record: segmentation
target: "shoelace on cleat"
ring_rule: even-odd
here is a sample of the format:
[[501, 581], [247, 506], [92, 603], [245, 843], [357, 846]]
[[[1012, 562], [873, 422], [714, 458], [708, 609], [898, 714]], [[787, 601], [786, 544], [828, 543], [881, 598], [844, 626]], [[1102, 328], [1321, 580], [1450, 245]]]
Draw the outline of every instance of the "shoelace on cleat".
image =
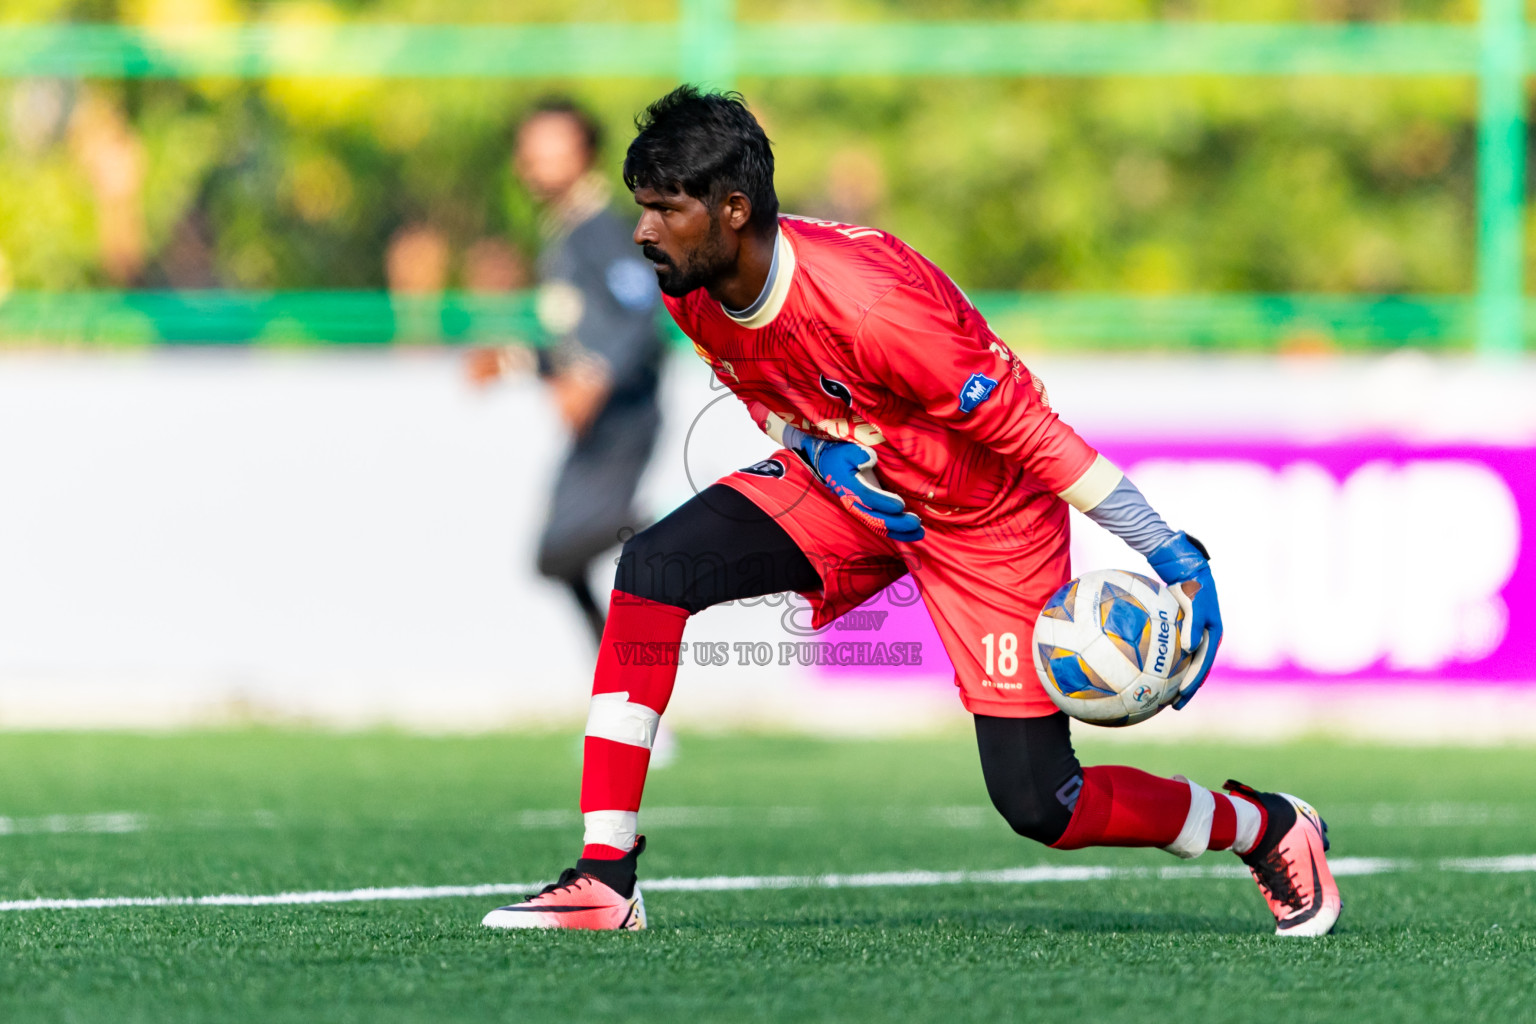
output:
[[1291, 863], [1281, 853], [1278, 845], [1261, 858], [1249, 863], [1260, 886], [1271, 899], [1296, 910], [1305, 909], [1305, 902], [1297, 890], [1290, 872]]
[[531, 901], [548, 894], [573, 886], [581, 881], [585, 876], [575, 868], [567, 868], [562, 872], [557, 881], [546, 886], [537, 893], [525, 895], [525, 901]]

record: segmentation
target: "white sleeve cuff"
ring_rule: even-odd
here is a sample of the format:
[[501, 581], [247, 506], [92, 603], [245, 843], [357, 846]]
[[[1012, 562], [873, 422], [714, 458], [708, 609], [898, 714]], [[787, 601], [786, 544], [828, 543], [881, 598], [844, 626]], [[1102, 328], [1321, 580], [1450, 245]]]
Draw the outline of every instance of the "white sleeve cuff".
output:
[[767, 414], [763, 428], [764, 432], [779, 445], [784, 445], [783, 431], [787, 423], [777, 414], [771, 411]]
[[1098, 506], [1114, 491], [1124, 476], [1121, 470], [1101, 454], [1076, 481], [1058, 495], [1071, 506], [1085, 513]]

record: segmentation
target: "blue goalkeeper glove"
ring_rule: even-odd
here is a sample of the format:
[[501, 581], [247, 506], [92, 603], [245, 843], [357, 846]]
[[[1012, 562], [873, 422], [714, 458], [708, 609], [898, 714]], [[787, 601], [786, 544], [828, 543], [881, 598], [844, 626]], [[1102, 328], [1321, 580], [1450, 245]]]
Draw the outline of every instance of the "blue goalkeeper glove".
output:
[[854, 442], [815, 438], [787, 424], [783, 429], [782, 444], [800, 457], [837, 498], [847, 511], [871, 530], [894, 541], [910, 543], [923, 539], [924, 529], [916, 514], [906, 511], [904, 500], [899, 496], [880, 487], [872, 472], [878, 458], [872, 449]]
[[1184, 611], [1179, 638], [1180, 649], [1192, 653], [1193, 659], [1173, 707], [1177, 710], [1185, 706], [1204, 682], [1222, 638], [1223, 630], [1215, 584], [1209, 566], [1208, 553], [1200, 542], [1180, 531], [1153, 550], [1147, 557], [1153, 569], [1170, 588]]

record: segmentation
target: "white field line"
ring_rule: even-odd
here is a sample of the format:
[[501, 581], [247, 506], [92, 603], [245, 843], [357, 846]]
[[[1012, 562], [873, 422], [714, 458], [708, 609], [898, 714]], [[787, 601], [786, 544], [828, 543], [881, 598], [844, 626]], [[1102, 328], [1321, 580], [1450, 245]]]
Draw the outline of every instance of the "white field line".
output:
[[[249, 827], [272, 829], [282, 824], [279, 816], [270, 811], [261, 810], [234, 814], [203, 812], [177, 817], [124, 812], [26, 817], [0, 817], [0, 836], [79, 833], [129, 833], [150, 830], [228, 830]], [[714, 828], [737, 827], [799, 828], [817, 825], [833, 817], [823, 809], [812, 807], [774, 806], [763, 808], [681, 806], [646, 808], [645, 823], [652, 828]], [[894, 825], [969, 829], [1002, 822], [990, 807], [972, 806], [889, 807], [872, 809], [865, 817]], [[575, 808], [520, 811], [506, 820], [514, 829], [557, 830], [580, 828], [583, 819]]]
[[1499, 857], [1452, 859], [1440, 860], [1439, 865], [1442, 870], [1478, 873], [1497, 873], [1536, 872], [1536, 855], [1516, 855]]
[[[855, 874], [699, 877], [647, 880], [643, 888], [652, 891], [700, 892], [826, 888], [871, 888], [977, 884], [1022, 884], [1093, 881], [1115, 879], [1159, 879], [1246, 878], [1246, 868], [1230, 865], [1176, 865], [1157, 868], [1095, 866], [1041, 866], [988, 871], [914, 871]], [[305, 905], [381, 901], [407, 901], [464, 897], [493, 897], [525, 893], [538, 888], [538, 883], [499, 883], [478, 885], [385, 887], [256, 895], [230, 894], [195, 897], [122, 897], [0, 900], [0, 912], [111, 908]], [[1478, 873], [1536, 872], [1536, 855], [1492, 858], [1446, 859], [1436, 865], [1442, 870]], [[1420, 866], [1414, 861], [1361, 857], [1332, 859], [1330, 865], [1337, 876], [1363, 876], [1415, 870]]]
[[528, 892], [529, 886], [503, 883], [482, 885], [425, 887], [416, 886], [367, 888], [339, 891], [292, 892], [260, 895], [227, 894], [196, 897], [114, 897], [67, 899], [31, 899], [0, 902], [0, 912], [56, 909], [103, 909], [133, 907], [225, 906], [264, 906], [412, 900], [459, 897], [498, 896]]
[[26, 818], [16, 818], [0, 816], [0, 835], [55, 834], [80, 833], [130, 833], [144, 830], [147, 826], [146, 816], [129, 812], [115, 812], [78, 815], [67, 815], [59, 814]]
[[[0, 836], [77, 833], [128, 833], [149, 830], [224, 830], [245, 827], [276, 828], [281, 820], [273, 812], [260, 810], [241, 814], [199, 813], [181, 817], [154, 816], [135, 812], [119, 812], [73, 815], [58, 814], [32, 817], [0, 817]], [[813, 826], [833, 817], [822, 808], [782, 806], [755, 808], [692, 806], [646, 808], [645, 819], [649, 827], [690, 828], [750, 827], [792, 828]], [[1000, 821], [991, 807], [971, 806], [890, 807], [873, 809], [866, 817], [896, 825], [970, 829]], [[579, 828], [583, 819], [575, 808], [519, 811], [507, 820], [514, 828], [535, 830]]]
[[[78, 833], [129, 833], [142, 831], [227, 830], [281, 827], [282, 817], [268, 809], [237, 813], [203, 812], [170, 816], [128, 812], [12, 817], [0, 816], [0, 836]], [[1342, 805], [1331, 808], [1328, 818], [1335, 823], [1387, 827], [1478, 827], [1536, 824], [1536, 817], [1529, 808], [1509, 805], [1434, 803], [1425, 804]], [[649, 828], [807, 828], [833, 821], [846, 822], [852, 819], [845, 813], [834, 815], [825, 808], [798, 806], [739, 807], [706, 806], [646, 807], [643, 820]], [[964, 830], [1003, 826], [992, 807], [980, 805], [899, 806], [865, 808], [855, 819], [905, 827], [926, 827]], [[525, 810], [508, 815], [501, 823], [519, 830], [560, 830], [580, 828], [582, 818], [575, 808]]]

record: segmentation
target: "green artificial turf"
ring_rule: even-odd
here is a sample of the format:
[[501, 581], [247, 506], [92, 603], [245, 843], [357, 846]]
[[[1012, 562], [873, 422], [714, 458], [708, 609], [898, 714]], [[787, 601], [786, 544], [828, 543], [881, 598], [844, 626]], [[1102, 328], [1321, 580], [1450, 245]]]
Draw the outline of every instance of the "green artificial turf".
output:
[[[270, 907], [167, 907], [0, 912], [0, 1021], [735, 1021], [1297, 1021], [1536, 1020], [1536, 873], [1446, 871], [1441, 859], [1536, 854], [1536, 750], [1401, 749], [1321, 743], [1280, 747], [1083, 745], [1085, 762], [1123, 762], [1216, 785], [1229, 777], [1306, 796], [1331, 823], [1335, 857], [1397, 859], [1401, 870], [1340, 880], [1347, 906], [1338, 934], [1321, 940], [1277, 939], [1254, 884], [1241, 878], [1119, 878], [1107, 881], [652, 893], [649, 932], [634, 934], [490, 932], [477, 923], [497, 897]], [[0, 898], [181, 896], [547, 880], [572, 861], [579, 841], [577, 740], [572, 736], [414, 737], [249, 731], [158, 736], [0, 734]], [[955, 737], [857, 742], [780, 737], [682, 737], [678, 763], [652, 775], [643, 878], [975, 869], [1077, 864], [1164, 867], [1180, 863], [1158, 851], [1047, 851], [1013, 835], [988, 807], [970, 739]], [[1230, 854], [1209, 854], [1201, 863], [1233, 865]]]

